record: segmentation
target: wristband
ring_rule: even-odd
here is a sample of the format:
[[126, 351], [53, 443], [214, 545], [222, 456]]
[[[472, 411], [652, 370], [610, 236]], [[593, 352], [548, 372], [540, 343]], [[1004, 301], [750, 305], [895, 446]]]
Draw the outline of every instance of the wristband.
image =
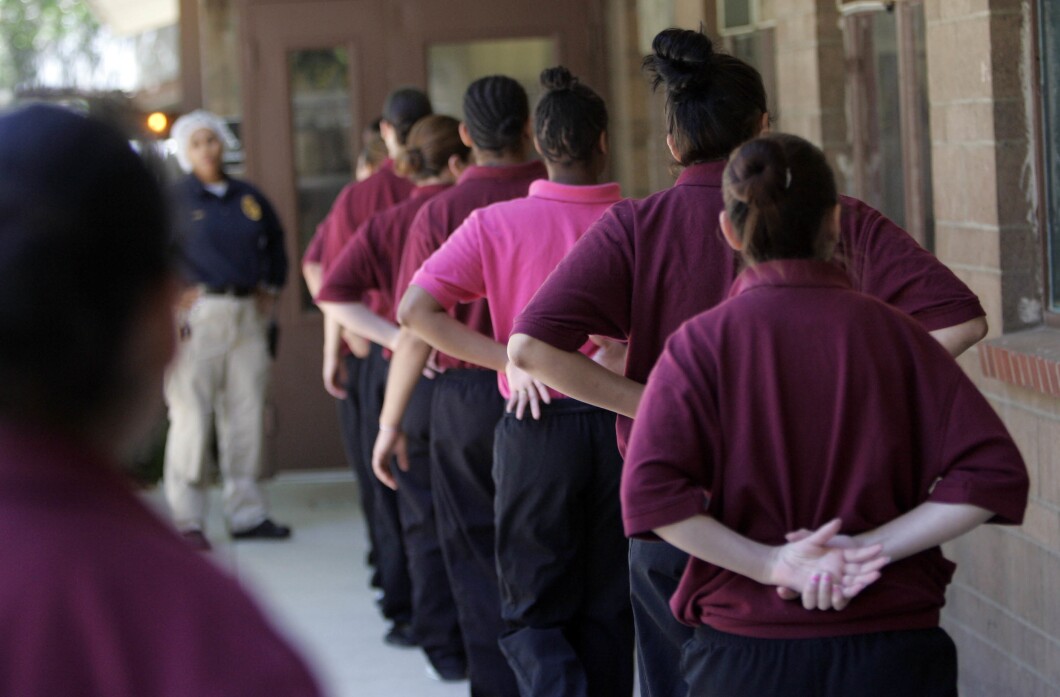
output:
[[378, 430], [382, 433], [393, 434], [401, 433], [400, 428], [385, 425], [380, 423]]

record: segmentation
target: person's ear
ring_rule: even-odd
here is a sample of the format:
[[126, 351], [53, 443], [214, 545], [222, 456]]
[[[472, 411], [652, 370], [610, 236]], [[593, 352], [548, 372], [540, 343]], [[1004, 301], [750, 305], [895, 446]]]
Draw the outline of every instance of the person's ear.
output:
[[742, 240], [736, 232], [733, 224], [727, 212], [723, 209], [719, 215], [719, 223], [724, 239], [731, 248], [736, 251], [742, 251], [744, 245]]
[[769, 112], [763, 112], [759, 124], [759, 128], [757, 136], [761, 136], [769, 134], [771, 131], [770, 116]]
[[606, 130], [601, 133], [598, 144], [598, 147], [601, 153], [606, 156], [609, 155], [609, 140], [607, 131]]
[[468, 166], [467, 162], [457, 154], [452, 154], [448, 160], [448, 166], [449, 170], [457, 180], [459, 179], [463, 172]]
[[465, 146], [471, 148], [475, 146], [474, 142], [468, 129], [465, 122], [461, 121], [458, 127], [459, 136], [462, 142]]
[[666, 144], [671, 154], [675, 161], [681, 162], [681, 155], [677, 149], [676, 140], [672, 133], [666, 135]]
[[543, 158], [547, 159], [536, 135], [536, 133], [532, 138], [534, 148], [539, 155]]

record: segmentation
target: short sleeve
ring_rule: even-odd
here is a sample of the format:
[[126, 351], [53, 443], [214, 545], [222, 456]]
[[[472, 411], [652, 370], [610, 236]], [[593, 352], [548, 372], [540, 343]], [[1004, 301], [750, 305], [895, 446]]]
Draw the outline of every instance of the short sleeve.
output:
[[481, 251], [483, 224], [481, 211], [475, 211], [461, 225], [422, 265], [412, 278], [411, 283], [425, 289], [447, 311], [460, 302], [468, 302], [484, 297], [486, 293], [482, 255]]
[[954, 326], [985, 315], [977, 296], [947, 267], [931, 253], [922, 247], [906, 232], [878, 211], [855, 199], [842, 197], [842, 234], [836, 256], [846, 266], [856, 289], [873, 296], [913, 317], [928, 331]]
[[940, 451], [941, 472], [927, 500], [942, 503], [968, 503], [993, 511], [995, 516], [988, 522], [1017, 525], [1022, 522], [1028, 498], [1029, 478], [1022, 456], [1004, 425], [983, 396], [966, 376], [959, 374], [944, 428], [944, 435]]
[[372, 218], [362, 224], [338, 255], [327, 268], [319, 293], [316, 298], [316, 302], [362, 302], [366, 293], [372, 290], [380, 290], [380, 282], [377, 272], [378, 264], [382, 262], [380, 251], [374, 243], [376, 239]]
[[713, 475], [714, 446], [721, 441], [714, 380], [702, 347], [692, 340], [686, 326], [672, 337], [650, 376], [634, 424], [622, 476], [621, 493], [625, 533], [630, 536], [650, 536], [653, 530], [707, 512], [709, 501], [709, 484]]
[[578, 351], [593, 334], [621, 340], [629, 339], [634, 266], [633, 219], [629, 201], [623, 201], [610, 208], [581, 238], [538, 290], [530, 302], [516, 319], [511, 333], [526, 334], [565, 351]]
[[444, 233], [439, 240], [435, 232], [435, 227], [440, 224], [432, 213], [435, 209], [433, 200], [426, 203], [417, 213], [410, 226], [399, 269], [395, 290], [395, 304], [400, 302], [413, 277], [422, 265], [440, 246], [440, 241], [445, 239]]

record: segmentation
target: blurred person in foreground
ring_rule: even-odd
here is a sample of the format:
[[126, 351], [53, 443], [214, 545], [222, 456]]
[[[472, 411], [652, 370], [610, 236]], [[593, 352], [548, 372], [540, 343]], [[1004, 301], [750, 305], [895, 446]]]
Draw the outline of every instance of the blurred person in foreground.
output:
[[117, 131], [56, 107], [33, 106], [0, 117], [0, 384], [0, 626], [0, 694], [27, 697], [77, 694], [86, 697], [177, 697], [205, 695], [315, 696], [320, 693], [304, 664], [272, 628], [238, 584], [193, 551], [139, 500], [118, 465], [152, 427], [159, 386], [177, 342], [172, 308], [181, 289], [171, 266], [163, 197], [153, 177]]
[[283, 539], [290, 536], [290, 528], [271, 521], [260, 479], [262, 475], [265, 406], [270, 367], [269, 324], [276, 298], [285, 281], [288, 267], [279, 220], [266, 198], [250, 184], [227, 176], [223, 167], [224, 142], [232, 137], [224, 121], [210, 113], [199, 109], [176, 120], [172, 130], [181, 167], [189, 174], [173, 189], [183, 279], [189, 286], [181, 296], [180, 351], [164, 382], [170, 422], [164, 465], [165, 491], [175, 525], [193, 547], [204, 551], [211, 548], [204, 531], [208, 497], [207, 485], [211, 438], [216, 427], [218, 463], [223, 482], [224, 515], [232, 538]]

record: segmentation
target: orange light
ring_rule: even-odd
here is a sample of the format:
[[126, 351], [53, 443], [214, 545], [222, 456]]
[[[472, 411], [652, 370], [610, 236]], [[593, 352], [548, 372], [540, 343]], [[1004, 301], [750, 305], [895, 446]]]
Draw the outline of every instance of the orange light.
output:
[[158, 112], [154, 112], [147, 117], [147, 127], [153, 132], [157, 134], [163, 133], [169, 125], [169, 119], [164, 113]]

